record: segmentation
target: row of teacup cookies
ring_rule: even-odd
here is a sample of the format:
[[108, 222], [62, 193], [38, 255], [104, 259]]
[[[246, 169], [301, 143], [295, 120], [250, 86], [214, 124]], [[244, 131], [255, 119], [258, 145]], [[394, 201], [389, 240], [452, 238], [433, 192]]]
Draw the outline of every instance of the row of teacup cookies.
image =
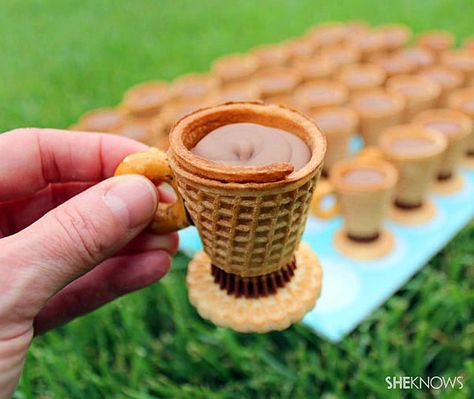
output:
[[[342, 214], [343, 224], [333, 237], [335, 248], [347, 257], [363, 260], [375, 259], [388, 255], [397, 245], [395, 236], [384, 223], [387, 218], [401, 225], [420, 225], [435, 221], [438, 213], [437, 205], [428, 197], [432, 189], [441, 194], [450, 194], [461, 189], [464, 185], [463, 176], [457, 172], [457, 165], [463, 154], [463, 145], [474, 125], [470, 118], [456, 110], [443, 109], [423, 111], [410, 123], [393, 126], [382, 130], [379, 136], [377, 146], [367, 146], [353, 158], [347, 158], [336, 162], [331, 169], [329, 178], [320, 181], [312, 198], [311, 212], [320, 218], [327, 219]], [[329, 205], [325, 199], [334, 194], [335, 198]]]
[[[448, 32], [432, 32], [419, 36], [415, 47], [403, 48], [411, 39], [411, 31], [403, 25], [389, 25], [373, 29], [361, 22], [323, 24], [310, 30], [304, 37], [287, 41], [279, 45], [258, 46], [248, 54], [224, 56], [213, 63], [211, 73], [185, 75], [176, 79], [170, 84], [163, 82], [149, 82], [133, 87], [125, 93], [122, 103], [118, 107], [93, 111], [85, 114], [73, 128], [79, 130], [102, 131], [121, 134], [164, 148], [167, 144], [167, 132], [176, 119], [198, 108], [222, 102], [260, 99], [271, 102], [280, 102], [311, 113], [318, 108], [343, 105], [356, 93], [384, 84], [388, 76], [410, 71], [399, 67], [404, 64], [416, 65], [415, 69], [439, 68], [431, 71], [440, 81], [450, 81], [442, 85], [445, 93], [471, 80], [469, 65], [471, 53], [467, 50], [448, 51], [454, 43], [454, 38]], [[454, 65], [436, 64], [441, 59], [451, 58], [460, 59]], [[364, 60], [377, 58], [381, 62], [372, 64], [360, 63]], [[459, 78], [453, 87], [451, 75]]]

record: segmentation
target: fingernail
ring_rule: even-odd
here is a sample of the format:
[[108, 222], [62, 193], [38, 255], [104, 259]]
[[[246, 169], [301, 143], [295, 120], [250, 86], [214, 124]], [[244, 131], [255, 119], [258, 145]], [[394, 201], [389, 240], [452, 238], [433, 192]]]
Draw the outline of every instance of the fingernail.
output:
[[152, 183], [142, 176], [129, 175], [114, 178], [111, 188], [105, 193], [104, 200], [111, 210], [123, 225], [127, 228], [134, 228], [150, 221], [155, 212], [157, 204], [157, 195], [156, 190]]

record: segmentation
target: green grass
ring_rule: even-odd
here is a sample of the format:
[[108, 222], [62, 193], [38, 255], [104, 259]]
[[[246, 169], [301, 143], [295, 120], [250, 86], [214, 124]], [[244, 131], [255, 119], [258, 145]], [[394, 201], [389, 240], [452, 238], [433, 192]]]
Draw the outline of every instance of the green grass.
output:
[[[187, 258], [177, 255], [171, 272], [161, 283], [121, 300], [34, 341], [16, 398], [182, 398], [195, 397], [218, 398], [311, 398], [429, 397], [428, 393], [416, 391], [387, 391], [384, 379], [386, 375], [454, 376], [464, 374], [466, 385], [463, 391], [441, 391], [440, 397], [474, 397], [474, 339], [473, 304], [474, 226], [472, 222], [411, 281], [339, 345], [329, 344], [298, 324], [283, 332], [262, 335], [245, 335], [218, 328], [200, 319], [187, 300], [184, 279]], [[206, 70], [211, 60], [222, 54], [247, 50], [256, 44], [279, 41], [302, 33], [312, 24], [323, 21], [363, 18], [372, 23], [405, 22], [417, 32], [437, 28], [448, 29], [461, 38], [473, 34], [474, 2], [445, 0], [384, 2], [355, 0], [340, 2], [275, 0], [227, 2], [218, 1], [98, 0], [1, 0], [0, 10], [0, 131], [22, 126], [66, 127], [88, 109], [117, 104], [124, 90], [134, 84], [149, 79], [170, 79], [185, 72]]]

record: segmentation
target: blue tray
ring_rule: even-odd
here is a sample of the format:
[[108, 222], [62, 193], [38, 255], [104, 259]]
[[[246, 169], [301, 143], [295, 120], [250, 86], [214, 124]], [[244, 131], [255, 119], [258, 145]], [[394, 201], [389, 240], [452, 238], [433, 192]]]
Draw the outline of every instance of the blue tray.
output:
[[[386, 228], [395, 235], [396, 243], [394, 251], [389, 255], [374, 261], [359, 261], [347, 258], [337, 252], [333, 245], [333, 236], [342, 223], [340, 216], [326, 222], [310, 216], [302, 239], [308, 243], [319, 256], [324, 272], [321, 296], [314, 309], [305, 316], [303, 322], [317, 333], [334, 342], [339, 341], [356, 327], [366, 317], [392, 295], [437, 253], [474, 215], [474, 171], [463, 170], [461, 173], [465, 181], [464, 188], [456, 194], [447, 196], [430, 195], [437, 208], [436, 218], [423, 226], [407, 227], [386, 221]], [[190, 255], [202, 249], [197, 230], [192, 226], [180, 232], [181, 249]]]

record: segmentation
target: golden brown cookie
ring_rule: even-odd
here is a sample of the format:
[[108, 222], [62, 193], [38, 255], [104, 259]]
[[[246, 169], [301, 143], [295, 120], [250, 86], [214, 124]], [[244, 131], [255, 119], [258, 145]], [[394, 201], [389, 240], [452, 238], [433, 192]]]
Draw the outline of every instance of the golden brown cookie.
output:
[[297, 266], [293, 277], [284, 287], [277, 290], [276, 294], [256, 299], [229, 295], [214, 282], [211, 272], [211, 260], [204, 252], [197, 253], [189, 264], [186, 280], [188, 288], [190, 302], [194, 305], [201, 316], [219, 326], [231, 328], [240, 332], [249, 332], [264, 333], [275, 330], [282, 330], [287, 328], [293, 323], [300, 321], [308, 311], [313, 308], [321, 290], [322, 270], [320, 263], [316, 255], [307, 244], [300, 244], [295, 254]]

